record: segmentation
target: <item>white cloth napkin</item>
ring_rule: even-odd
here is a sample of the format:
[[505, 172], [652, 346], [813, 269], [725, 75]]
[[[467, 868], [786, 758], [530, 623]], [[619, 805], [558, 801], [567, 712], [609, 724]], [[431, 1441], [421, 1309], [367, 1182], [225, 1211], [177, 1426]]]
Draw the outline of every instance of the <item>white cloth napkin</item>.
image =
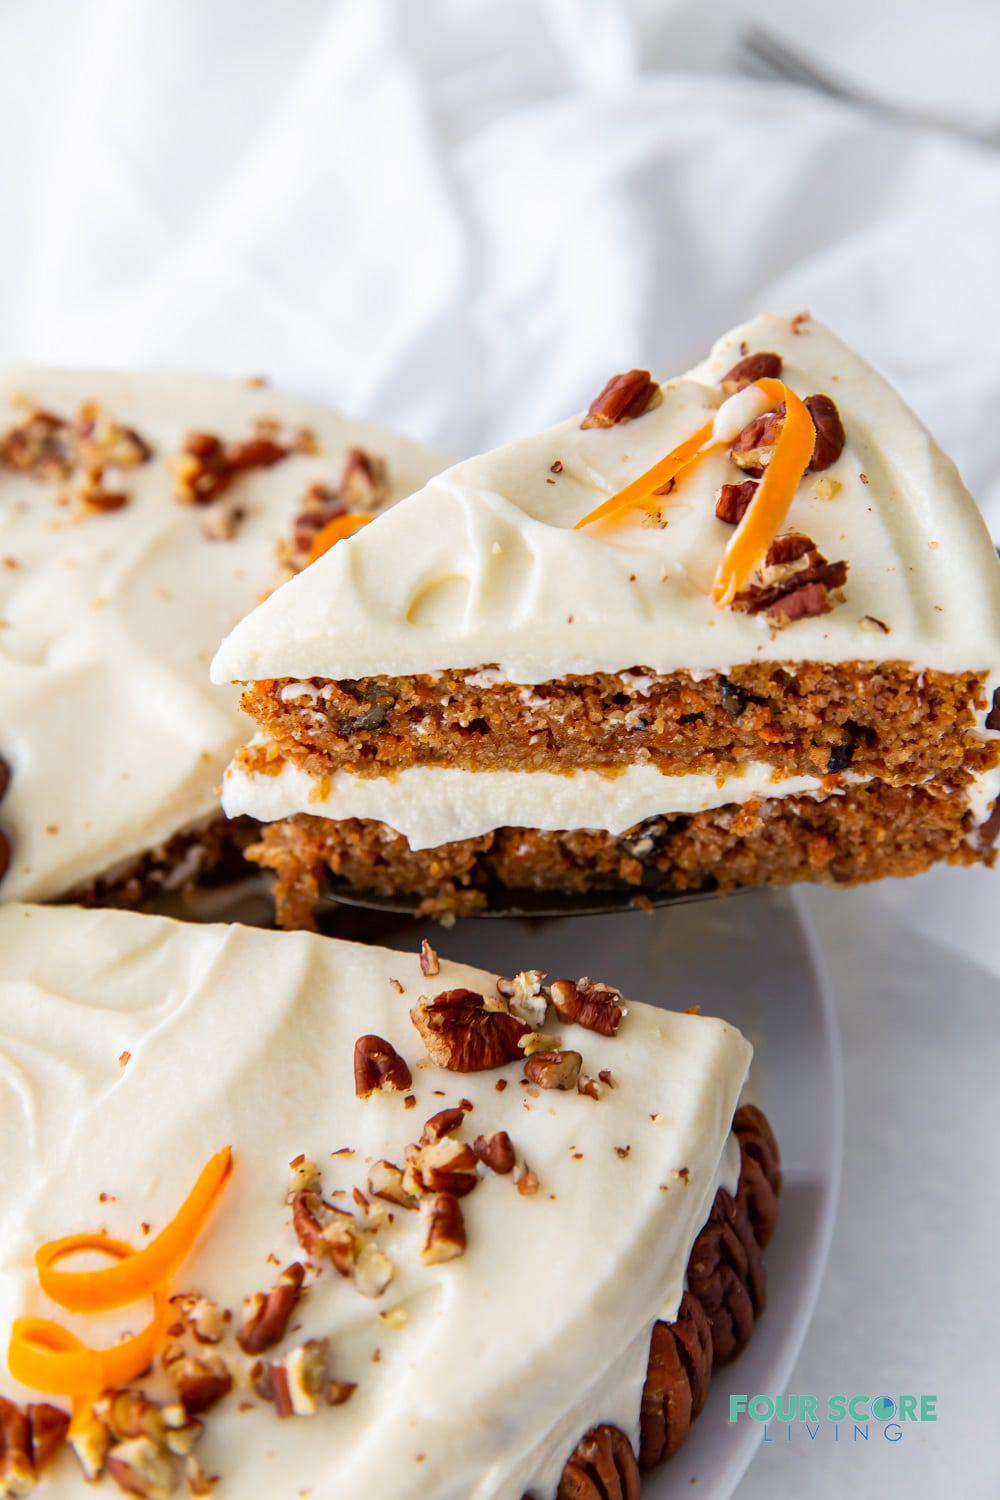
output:
[[[904, 129], [791, 88], [666, 71], [674, 6], [638, 0], [378, 0], [37, 0], [0, 9], [6, 224], [0, 247], [7, 353], [44, 361], [269, 374], [276, 381], [461, 454], [530, 431], [585, 404], [611, 371], [641, 363], [666, 374], [694, 362], [722, 329], [762, 308], [811, 309], [885, 370], [957, 458], [1000, 539], [1000, 318], [996, 317], [1000, 207], [1000, 155], [941, 134]], [[935, 1378], [966, 1399], [964, 1441], [946, 1423], [894, 1472], [913, 1496], [995, 1494], [996, 1427], [969, 1360], [980, 1350], [983, 1393], [995, 1378], [992, 1349], [933, 1237], [922, 1257], [884, 1206], [897, 1193], [923, 1205], [907, 1229], [935, 1215], [935, 1185], [914, 1163], [941, 1160], [942, 1131], [954, 1130], [946, 1241], [995, 1245], [1000, 1221], [981, 1193], [996, 1165], [990, 1086], [1000, 1060], [988, 994], [1000, 969], [995, 880], [979, 872], [946, 872], [850, 897], [813, 900], [840, 988], [847, 1032], [852, 1134], [842, 1224], [829, 1292], [797, 1389], [934, 1388]], [[773, 1455], [745, 1481], [745, 1496], [805, 1495], [867, 1494], [861, 1461], [828, 1454], [790, 1470]], [[925, 1023], [947, 1006], [949, 1051]], [[894, 1066], [893, 1031], [907, 1040], [905, 1072]], [[981, 1468], [989, 1428], [994, 1436], [992, 1468]], [[899, 1175], [882, 1181], [878, 1164], [892, 1159]], [[930, 1346], [941, 1349], [939, 1376], [926, 1362]], [[965, 1285], [988, 1284], [985, 1262]]]

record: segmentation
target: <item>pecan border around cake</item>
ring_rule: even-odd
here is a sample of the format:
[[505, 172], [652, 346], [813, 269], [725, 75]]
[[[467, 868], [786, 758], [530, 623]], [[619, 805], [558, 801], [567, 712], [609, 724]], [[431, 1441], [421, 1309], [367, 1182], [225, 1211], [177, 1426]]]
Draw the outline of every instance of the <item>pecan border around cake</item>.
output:
[[688, 1262], [686, 1288], [674, 1322], [658, 1321], [653, 1327], [639, 1417], [639, 1452], [619, 1427], [598, 1423], [583, 1435], [564, 1465], [557, 1500], [640, 1500], [643, 1475], [676, 1455], [707, 1400], [713, 1371], [733, 1361], [745, 1348], [767, 1301], [763, 1253], [776, 1227], [782, 1180], [779, 1149], [766, 1116], [756, 1106], [744, 1105], [736, 1110], [732, 1126], [740, 1147], [740, 1172], [735, 1197], [720, 1187], [708, 1219], [694, 1242]]

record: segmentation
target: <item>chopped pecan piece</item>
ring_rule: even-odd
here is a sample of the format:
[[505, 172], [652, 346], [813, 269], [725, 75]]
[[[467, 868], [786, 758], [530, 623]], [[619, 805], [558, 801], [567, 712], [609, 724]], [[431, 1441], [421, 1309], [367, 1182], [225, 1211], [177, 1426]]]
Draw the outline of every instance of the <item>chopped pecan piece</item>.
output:
[[548, 997], [543, 987], [544, 975], [540, 970], [525, 970], [515, 975], [512, 980], [500, 979], [496, 982], [498, 994], [506, 1001], [510, 1012], [535, 1030], [539, 1030], [544, 1026], [548, 1007]]
[[[996, 688], [994, 692], [990, 709], [985, 720], [985, 727], [992, 731], [1000, 731], [1000, 688]], [[5, 768], [0, 761], [0, 800], [7, 785], [3, 775]]]
[[7, 761], [0, 755], [0, 801], [2, 801], [9, 787], [11, 776], [10, 767]]
[[634, 1452], [624, 1433], [618, 1427], [602, 1424], [591, 1429], [582, 1438], [565, 1466], [557, 1494], [557, 1500], [613, 1500], [640, 1500], [641, 1478]]
[[662, 392], [658, 384], [651, 379], [649, 370], [635, 369], [612, 377], [591, 404], [580, 425], [582, 429], [599, 427], [606, 428], [638, 418], [662, 402]]
[[330, 1381], [327, 1388], [326, 1399], [328, 1406], [338, 1406], [344, 1404], [351, 1398], [357, 1388], [357, 1382]]
[[285, 1269], [269, 1293], [257, 1294], [245, 1301], [243, 1325], [237, 1334], [237, 1342], [246, 1354], [257, 1354], [279, 1342], [284, 1336], [293, 1311], [301, 1296], [305, 1273], [302, 1265], [295, 1261]]
[[68, 421], [42, 409], [35, 409], [27, 413], [0, 437], [0, 464], [40, 480], [66, 480], [73, 474], [78, 459], [74, 429]]
[[176, 1488], [173, 1463], [169, 1451], [148, 1437], [141, 1436], [118, 1443], [108, 1452], [105, 1468], [120, 1490], [141, 1500], [168, 1500]]
[[715, 511], [716, 517], [727, 524], [736, 525], [742, 520], [758, 488], [758, 482], [752, 478], [740, 483], [727, 483], [722, 485], [717, 496]]
[[202, 505], [210, 503], [227, 491], [239, 474], [254, 468], [272, 466], [289, 455], [290, 449], [262, 431], [241, 442], [226, 444], [215, 434], [193, 431], [186, 435], [181, 451], [174, 463], [176, 497], [184, 503]]
[[574, 1023], [605, 1036], [615, 1036], [626, 1012], [620, 991], [596, 983], [584, 977], [575, 983], [567, 980], [556, 980], [551, 987], [551, 999], [561, 1021], [568, 1023]]
[[503, 1175], [512, 1171], [515, 1164], [515, 1155], [513, 1146], [508, 1133], [503, 1129], [487, 1135], [480, 1135], [474, 1140], [472, 1148], [476, 1156], [495, 1173]]
[[720, 379], [721, 389], [728, 395], [734, 394], [762, 378], [777, 378], [781, 375], [783, 364], [780, 354], [768, 351], [762, 351], [745, 355]]
[[732, 608], [753, 614], [765, 611], [773, 624], [780, 626], [804, 617], [828, 612], [831, 606], [830, 594], [846, 584], [848, 569], [846, 561], [829, 563], [809, 538], [799, 533], [788, 533], [775, 539], [770, 546], [760, 575], [735, 597]]
[[31, 1446], [31, 1425], [27, 1413], [15, 1403], [0, 1397], [0, 1495], [14, 1497], [26, 1495], [35, 1487], [36, 1475]]
[[418, 1199], [416, 1195], [408, 1191], [404, 1185], [404, 1174], [399, 1167], [385, 1160], [381, 1160], [372, 1164], [368, 1174], [368, 1188], [372, 1195], [408, 1210], [417, 1208]]
[[406, 1092], [412, 1085], [412, 1077], [409, 1067], [388, 1041], [375, 1035], [365, 1035], [356, 1040], [354, 1052], [354, 1078], [356, 1095], [360, 1098], [366, 1098], [376, 1092], [383, 1090]]
[[231, 1373], [220, 1356], [213, 1354], [202, 1356], [184, 1354], [167, 1365], [168, 1373], [176, 1389], [182, 1406], [189, 1415], [197, 1415], [208, 1410], [231, 1391], [233, 1382]]
[[421, 943], [419, 961], [421, 972], [425, 977], [437, 977], [440, 973], [439, 955], [425, 937]]
[[465, 1111], [457, 1107], [442, 1109], [426, 1121], [421, 1139], [424, 1144], [428, 1144], [438, 1141], [443, 1137], [449, 1135], [462, 1126], [465, 1119]]
[[466, 1072], [495, 1069], [520, 1058], [519, 1040], [530, 1030], [524, 1023], [504, 1011], [488, 1009], [484, 997], [465, 988], [445, 992], [429, 1000], [424, 996], [410, 1012], [411, 1018], [423, 1041], [429, 1056], [436, 1065], [453, 1071]]
[[107, 1426], [90, 1406], [84, 1405], [77, 1414], [68, 1433], [68, 1440], [81, 1466], [85, 1478], [89, 1483], [99, 1478], [103, 1471], [106, 1456], [111, 1443], [111, 1435]]
[[310, 1416], [317, 1412], [327, 1384], [328, 1340], [311, 1339], [288, 1352], [281, 1361], [270, 1364], [269, 1370], [271, 1394], [279, 1417]]
[[385, 461], [358, 447], [352, 447], [347, 453], [340, 483], [340, 494], [348, 510], [371, 512], [382, 506], [388, 497], [387, 468]]
[[427, 1200], [427, 1216], [424, 1242], [421, 1253], [424, 1264], [436, 1264], [456, 1258], [464, 1253], [467, 1241], [462, 1210], [457, 1198], [447, 1193], [436, 1193]]
[[576, 1088], [582, 1063], [582, 1056], [576, 1051], [556, 1050], [534, 1054], [525, 1061], [525, 1075], [530, 1081], [547, 1090], [570, 1090]]
[[425, 1192], [446, 1193], [457, 1198], [467, 1195], [478, 1184], [477, 1159], [471, 1147], [450, 1137], [445, 1137], [435, 1143], [420, 1147], [408, 1147], [407, 1152]]
[[0, 831], [0, 880], [2, 880], [9, 866], [10, 858], [10, 845], [6, 836]]
[[162, 1447], [165, 1437], [165, 1425], [161, 1408], [138, 1390], [121, 1389], [107, 1392], [94, 1405], [95, 1412], [106, 1425], [115, 1441], [145, 1437]]
[[198, 1342], [204, 1344], [217, 1344], [223, 1336], [229, 1317], [228, 1313], [210, 1299], [192, 1294], [182, 1294], [171, 1297], [170, 1302]]
[[66, 1438], [70, 1421], [69, 1414], [48, 1403], [28, 1405], [27, 1414], [31, 1437], [31, 1451], [35, 1474], [39, 1475], [44, 1471]]
[[744, 427], [735, 439], [730, 451], [733, 462], [740, 468], [759, 477], [770, 461], [784, 425], [784, 405], [782, 404], [773, 410], [755, 418]]

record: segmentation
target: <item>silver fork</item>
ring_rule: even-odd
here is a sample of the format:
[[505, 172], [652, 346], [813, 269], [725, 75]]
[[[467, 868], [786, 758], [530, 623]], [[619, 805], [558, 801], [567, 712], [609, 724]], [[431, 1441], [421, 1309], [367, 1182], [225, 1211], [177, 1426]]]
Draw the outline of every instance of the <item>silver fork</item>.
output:
[[988, 129], [882, 101], [838, 76], [835, 72], [818, 66], [809, 58], [761, 27], [753, 25], [744, 30], [739, 39], [738, 61], [741, 70], [750, 76], [771, 80], [777, 79], [798, 84], [833, 98], [879, 113], [896, 122], [921, 128], [942, 130], [981, 144], [996, 147], [1000, 142], [1000, 126]]

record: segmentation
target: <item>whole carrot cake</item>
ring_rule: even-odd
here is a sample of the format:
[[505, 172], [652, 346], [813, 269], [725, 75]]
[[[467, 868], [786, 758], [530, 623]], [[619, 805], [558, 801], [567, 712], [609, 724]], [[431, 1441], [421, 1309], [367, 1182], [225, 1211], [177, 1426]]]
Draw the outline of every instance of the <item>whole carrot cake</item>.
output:
[[276, 872], [280, 919], [308, 925], [317, 895], [342, 885], [420, 896], [427, 911], [476, 910], [496, 891], [626, 889], [640, 893], [818, 880], [842, 884], [919, 872], [936, 862], [993, 863], [1000, 781], [1000, 569], [983, 520], [955, 469], [914, 415], [870, 367], [810, 317], [765, 315], [725, 336], [693, 372], [660, 385], [641, 369], [612, 378], [583, 416], [452, 468], [279, 590], [230, 633], [212, 665], [216, 682], [238, 681], [259, 733], [226, 772], [224, 808], [270, 824], [250, 856]]
[[217, 789], [224, 766], [243, 738], [237, 693], [212, 690], [206, 672], [219, 639], [278, 581], [304, 565], [326, 527], [347, 529], [347, 513], [377, 509], [424, 483], [441, 462], [422, 448], [252, 382], [21, 368], [0, 370], [0, 899], [48, 900], [76, 896], [138, 904], [183, 885], [246, 869], [235, 846], [249, 833], [245, 820], [230, 826], [218, 811]]
[[763, 1250], [775, 1227], [782, 1174], [766, 1117], [740, 1100], [752, 1048], [724, 1021], [627, 1002], [610, 983], [547, 979], [533, 969], [503, 977], [447, 962], [425, 942], [419, 955], [234, 925], [208, 926], [122, 911], [8, 904], [0, 910], [0, 1064], [18, 1086], [0, 1091], [1, 1329], [6, 1358], [0, 1381], [0, 1492], [68, 1500], [118, 1492], [161, 1500], [177, 1492], [252, 1500], [468, 1500], [581, 1500], [640, 1495], [643, 1473], [676, 1454], [708, 1396], [713, 1370], [741, 1353], [766, 1302]]

